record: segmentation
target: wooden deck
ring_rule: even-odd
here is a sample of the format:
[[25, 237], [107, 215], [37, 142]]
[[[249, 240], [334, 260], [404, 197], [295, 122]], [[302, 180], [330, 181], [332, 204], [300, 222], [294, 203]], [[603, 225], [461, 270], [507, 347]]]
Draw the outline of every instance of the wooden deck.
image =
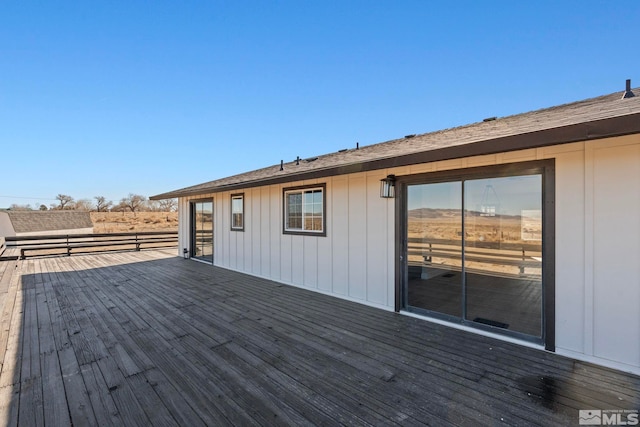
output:
[[578, 425], [578, 409], [640, 409], [640, 378], [540, 351], [495, 340], [284, 285], [176, 257], [173, 252], [159, 250], [43, 258], [0, 262], [0, 424], [9, 426], [158, 425], [439, 425]]

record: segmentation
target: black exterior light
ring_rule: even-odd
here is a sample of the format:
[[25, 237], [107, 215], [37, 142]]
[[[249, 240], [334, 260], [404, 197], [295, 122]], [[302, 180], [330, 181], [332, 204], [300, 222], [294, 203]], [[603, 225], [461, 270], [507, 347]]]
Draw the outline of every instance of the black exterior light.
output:
[[380, 189], [380, 198], [395, 198], [395, 182], [396, 180], [395, 175], [388, 175], [387, 177], [381, 180]]

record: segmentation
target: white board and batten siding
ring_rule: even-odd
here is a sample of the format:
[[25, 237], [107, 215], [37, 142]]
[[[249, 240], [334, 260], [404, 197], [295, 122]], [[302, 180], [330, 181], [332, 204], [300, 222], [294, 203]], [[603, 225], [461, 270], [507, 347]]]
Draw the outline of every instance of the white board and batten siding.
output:
[[[284, 185], [276, 185], [197, 196], [192, 199], [212, 198], [214, 202], [214, 265], [337, 296], [390, 310], [394, 308], [393, 287], [389, 288], [388, 283], [393, 283], [393, 231], [393, 200], [380, 199], [379, 194], [380, 173], [340, 176], [311, 181], [300, 181]], [[326, 236], [283, 234], [283, 188], [321, 183], [326, 185]], [[244, 231], [230, 231], [230, 197], [237, 193], [244, 193], [244, 206], [245, 218]], [[180, 255], [184, 247], [189, 249], [189, 198], [181, 198], [179, 203], [180, 211]]]
[[619, 347], [626, 349], [622, 362], [639, 365], [640, 359], [640, 165], [640, 144], [630, 145], [608, 146], [600, 144], [594, 144], [587, 153], [587, 158], [593, 164], [587, 187], [593, 187], [593, 216], [587, 224], [594, 227], [591, 240], [588, 244], [592, 246], [593, 254], [593, 352], [611, 360], [619, 359]]
[[[556, 166], [555, 187], [556, 193], [556, 351], [561, 354], [640, 374], [640, 247], [640, 134], [621, 137], [425, 164], [373, 172], [346, 175], [241, 190], [245, 196], [245, 232], [230, 231], [230, 192], [198, 196], [214, 198], [214, 264], [223, 267], [390, 310], [394, 309], [395, 263], [395, 220], [394, 201], [379, 198], [379, 182], [388, 174], [405, 175], [460, 168], [554, 158]], [[326, 185], [326, 237], [283, 234], [283, 188], [321, 183]], [[188, 198], [180, 200], [180, 248], [188, 247], [189, 207]]]
[[557, 351], [562, 354], [635, 373], [640, 373], [640, 162], [640, 161], [640, 134], [548, 148], [544, 150], [545, 157], [556, 157], [556, 335]]

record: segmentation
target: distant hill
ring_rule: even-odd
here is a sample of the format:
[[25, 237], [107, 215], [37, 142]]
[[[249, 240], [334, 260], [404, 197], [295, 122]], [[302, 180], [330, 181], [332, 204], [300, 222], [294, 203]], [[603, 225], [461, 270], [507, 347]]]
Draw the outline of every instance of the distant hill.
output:
[[[418, 219], [425, 219], [429, 218], [434, 219], [440, 219], [456, 217], [460, 216], [460, 210], [456, 209], [444, 209], [422, 208], [409, 210], [408, 214], [409, 218]], [[519, 215], [495, 215], [494, 218], [513, 219], [519, 219], [522, 217]], [[476, 216], [483, 216], [482, 212], [476, 211], [467, 211], [467, 213]]]
[[443, 209], [421, 208], [409, 210], [409, 218], [437, 218], [454, 217], [460, 215], [460, 211], [456, 209]]

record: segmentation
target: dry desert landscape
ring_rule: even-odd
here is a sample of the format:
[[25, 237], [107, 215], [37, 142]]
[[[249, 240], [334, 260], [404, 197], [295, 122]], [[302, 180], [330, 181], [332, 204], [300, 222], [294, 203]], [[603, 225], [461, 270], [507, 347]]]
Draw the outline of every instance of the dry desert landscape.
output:
[[94, 233], [112, 233], [133, 232], [156, 231], [178, 231], [178, 212], [91, 212], [91, 218], [94, 225]]

